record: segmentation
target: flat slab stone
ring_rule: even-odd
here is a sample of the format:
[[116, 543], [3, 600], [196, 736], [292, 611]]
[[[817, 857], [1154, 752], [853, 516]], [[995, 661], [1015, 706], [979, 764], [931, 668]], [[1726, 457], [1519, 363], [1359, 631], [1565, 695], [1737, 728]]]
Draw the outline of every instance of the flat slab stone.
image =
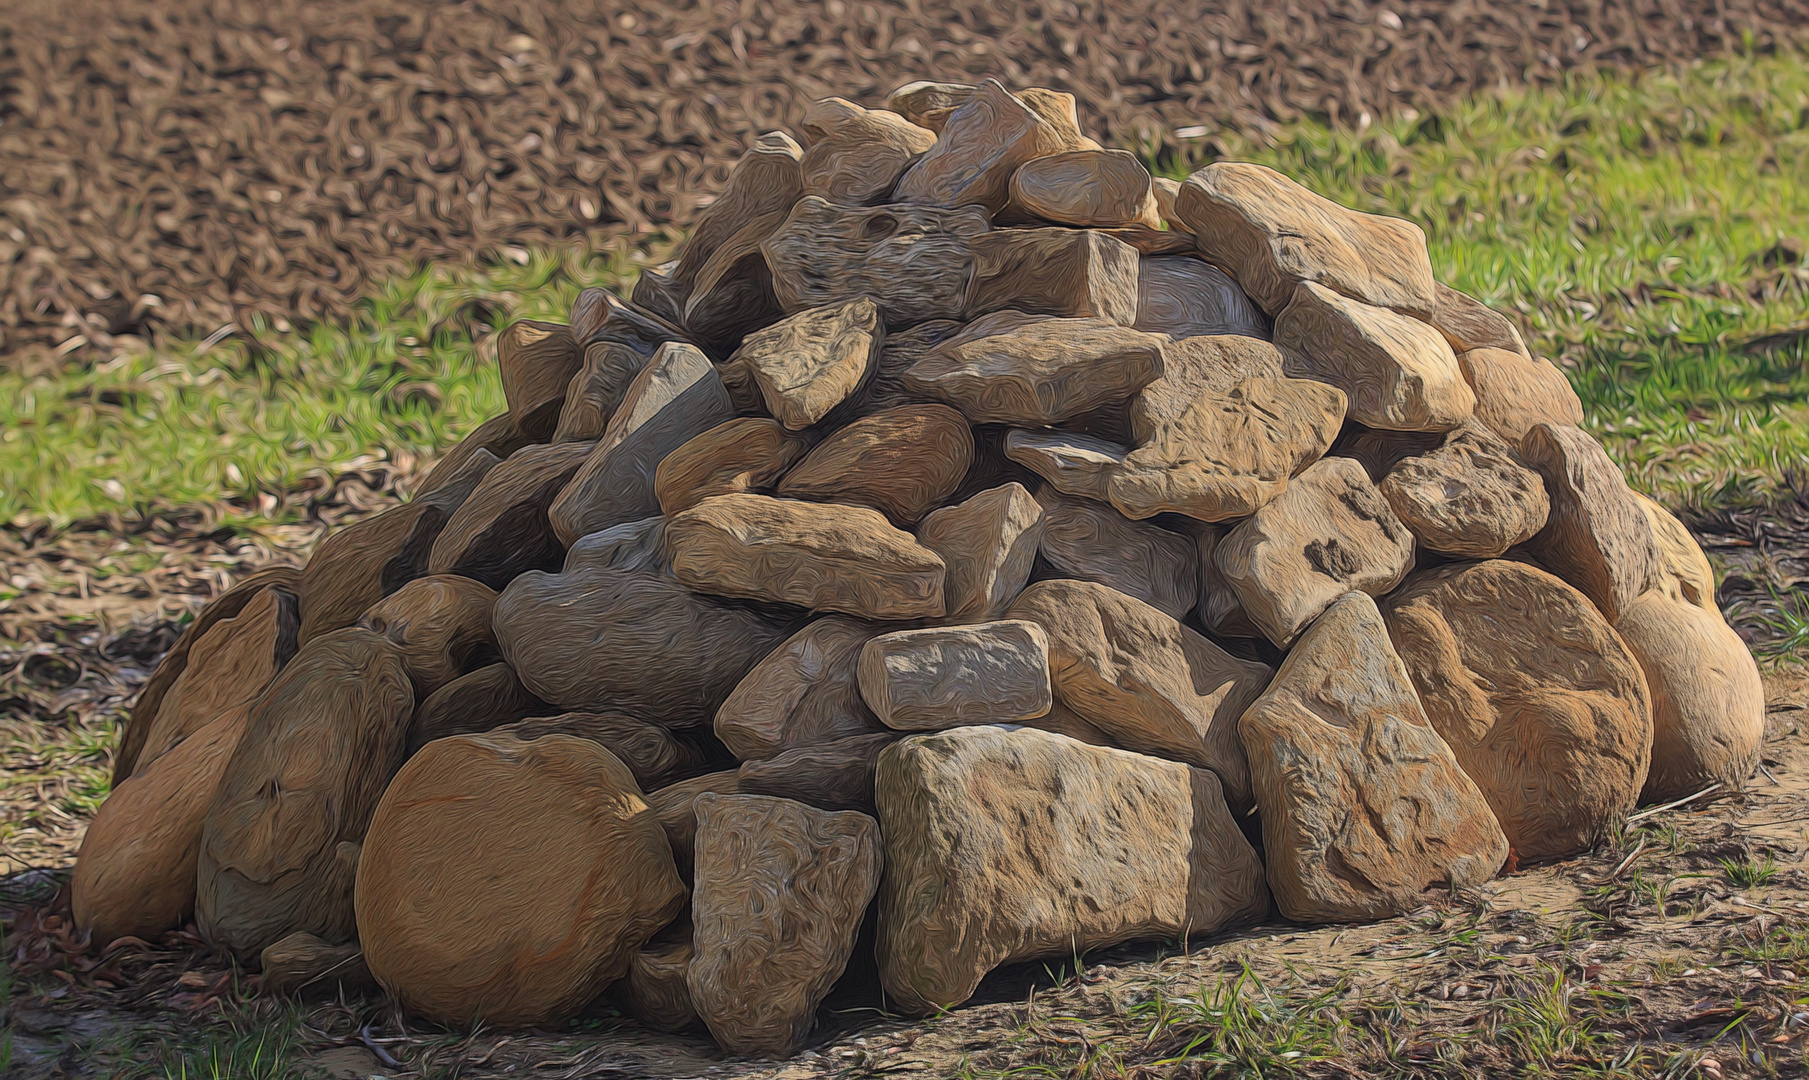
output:
[[1137, 447], [1148, 443], [1163, 424], [1180, 419], [1203, 394], [1220, 394], [1251, 378], [1283, 378], [1285, 361], [1280, 351], [1264, 340], [1235, 334], [1215, 334], [1183, 338], [1166, 344], [1163, 351], [1164, 374], [1139, 390], [1130, 400], [1127, 411], [1130, 439]]
[[1476, 400], [1448, 344], [1438, 333], [1420, 321], [1350, 299], [1313, 282], [1301, 283], [1290, 303], [1276, 316], [1274, 341], [1284, 354], [1286, 374], [1319, 379], [1341, 388], [1349, 398], [1349, 416], [1370, 428], [1406, 431], [1445, 431], [1456, 427], [1472, 414]]
[[1511, 320], [1477, 300], [1442, 283], [1435, 283], [1436, 306], [1427, 321], [1443, 335], [1455, 353], [1485, 348], [1510, 351], [1528, 360], [1532, 358], [1517, 327]]
[[1004, 450], [1008, 458], [1031, 469], [1061, 493], [1103, 502], [1107, 500], [1111, 480], [1130, 452], [1129, 448], [1109, 440], [1056, 428], [1041, 428], [1032, 430], [1016, 429], [1007, 434]]
[[898, 524], [914, 524], [950, 497], [966, 475], [974, 459], [974, 436], [962, 414], [942, 404], [904, 405], [853, 421], [824, 439], [781, 479], [776, 493], [785, 498], [858, 505], [878, 509]]
[[971, 323], [965, 330], [929, 351], [902, 376], [908, 389], [948, 402], [974, 423], [1004, 423], [1028, 426], [1052, 424], [1128, 397], [1164, 374], [1163, 338], [1097, 318], [1033, 318], [1017, 312], [998, 312]]
[[793, 799], [824, 810], [856, 810], [869, 814], [875, 813], [873, 788], [879, 754], [901, 736], [890, 729], [877, 733], [845, 737], [817, 744], [798, 746], [769, 759], [744, 761], [738, 771], [738, 790], [742, 793]]
[[1128, 327], [1137, 320], [1140, 256], [1135, 248], [1099, 231], [1056, 228], [996, 230], [973, 239], [974, 269], [964, 304], [965, 317], [971, 319], [996, 311], [1009, 310], [1069, 317], [1099, 317]]
[[499, 590], [524, 571], [557, 567], [565, 551], [548, 513], [551, 506], [589, 460], [596, 444], [583, 441], [526, 446], [487, 472], [470, 497], [465, 500], [435, 540], [426, 567], [432, 575], [463, 575]]
[[952, 623], [981, 622], [998, 618], [1022, 591], [1031, 574], [1044, 528], [1044, 508], [1021, 483], [1012, 482], [977, 493], [959, 504], [944, 507], [926, 516], [918, 529], [919, 542], [942, 557], [946, 566], [945, 586], [946, 620]]
[[794, 314], [747, 336], [729, 363], [746, 365], [770, 413], [791, 431], [811, 427], [854, 392], [868, 374], [883, 344], [885, 331], [877, 304], [869, 297], [860, 298]]
[[1016, 723], [1046, 714], [1053, 704], [1047, 636], [1038, 624], [1021, 620], [1006, 620], [955, 627], [933, 627], [882, 634], [865, 642], [857, 669], [862, 697], [885, 725], [900, 731], [932, 731], [973, 723]]
[[812, 447], [808, 438], [786, 430], [778, 421], [763, 417], [736, 417], [696, 435], [661, 460], [655, 472], [655, 494], [663, 514], [675, 514], [707, 498], [725, 494], [771, 491], [781, 478]]
[[598, 341], [586, 348], [580, 368], [572, 377], [565, 391], [561, 410], [552, 440], [557, 443], [593, 441], [601, 437], [635, 377], [645, 366], [649, 358], [626, 345], [611, 341]]

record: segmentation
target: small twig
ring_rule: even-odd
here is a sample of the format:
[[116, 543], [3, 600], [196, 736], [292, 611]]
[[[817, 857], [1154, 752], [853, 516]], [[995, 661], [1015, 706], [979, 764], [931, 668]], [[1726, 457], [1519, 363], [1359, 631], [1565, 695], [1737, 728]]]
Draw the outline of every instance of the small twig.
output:
[[1764, 774], [1771, 783], [1775, 786], [1782, 786], [1777, 779], [1761, 761], [1758, 767], [1760, 772]]
[[1666, 804], [1651, 808], [1629, 816], [1625, 822], [1630, 823], [1648, 818], [1663, 812], [1677, 808], [1703, 797], [1719, 789], [1723, 786], [1719, 781], [1693, 794]]
[[1642, 838], [1636, 848], [1619, 863], [1604, 880], [1604, 882], [1614, 880], [1638, 857], [1643, 853], [1647, 846], [1647, 840]]

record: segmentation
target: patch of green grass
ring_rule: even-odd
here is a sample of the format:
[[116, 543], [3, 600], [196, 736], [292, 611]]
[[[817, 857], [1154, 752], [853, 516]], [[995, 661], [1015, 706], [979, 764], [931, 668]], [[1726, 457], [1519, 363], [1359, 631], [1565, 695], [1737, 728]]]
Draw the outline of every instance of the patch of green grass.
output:
[[1334, 1058], [1343, 1053], [1350, 1026], [1343, 1009], [1344, 987], [1317, 992], [1271, 992], [1246, 966], [1237, 977], [1201, 985], [1196, 995], [1171, 998], [1160, 994], [1127, 1010], [1129, 1021], [1148, 1025], [1148, 1042], [1170, 1044], [1172, 1048], [1150, 1067], [1171, 1070], [1186, 1064], [1205, 1077], [1252, 1077], [1285, 1075]]
[[1739, 859], [1721, 859], [1720, 864], [1729, 883], [1738, 888], [1755, 888], [1765, 886], [1776, 876], [1780, 868], [1769, 855], [1760, 860], [1747, 857]]

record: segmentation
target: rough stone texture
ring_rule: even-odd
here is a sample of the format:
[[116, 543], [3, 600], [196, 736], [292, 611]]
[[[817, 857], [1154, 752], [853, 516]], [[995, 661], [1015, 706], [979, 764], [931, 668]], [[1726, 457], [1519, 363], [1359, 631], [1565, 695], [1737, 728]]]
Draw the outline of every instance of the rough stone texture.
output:
[[303, 931], [289, 935], [265, 948], [258, 959], [261, 970], [257, 985], [260, 992], [266, 994], [298, 995], [326, 999], [375, 993], [379, 988], [363, 958], [362, 951], [356, 943], [332, 944]]
[[655, 471], [661, 460], [695, 436], [734, 417], [733, 408], [719, 375], [707, 356], [693, 347], [676, 343], [663, 346], [629, 386], [622, 401], [588, 458], [552, 503], [547, 514], [559, 541], [567, 547], [582, 535], [659, 513], [659, 505], [654, 488]]
[[1528, 545], [1543, 566], [1587, 595], [1612, 624], [1622, 609], [1660, 581], [1662, 571], [1657, 541], [1650, 518], [1627, 484], [1622, 471], [1591, 436], [1579, 429], [1541, 424], [1528, 433], [1521, 450], [1527, 462], [1542, 474], [1551, 505], [1547, 525]]
[[1350, 418], [1373, 428], [1414, 431], [1443, 431], [1456, 427], [1472, 414], [1476, 399], [1446, 341], [1426, 324], [1381, 308], [1360, 303], [1308, 281], [1298, 288], [1291, 303], [1275, 317], [1274, 341], [1284, 354], [1287, 374], [1324, 380], [1344, 390], [1350, 399]]
[[1507, 856], [1508, 844], [1486, 801], [1429, 722], [1372, 597], [1352, 591], [1333, 603], [1296, 642], [1266, 692], [1244, 714], [1239, 725], [1261, 814], [1268, 883], [1284, 916], [1299, 922], [1347, 922], [1385, 918], [1421, 907], [1427, 887], [1472, 888], [1493, 877]]
[[1765, 696], [1758, 668], [1742, 639], [1725, 623], [1717, 610], [1692, 604], [1659, 588], [1639, 597], [1623, 611], [1615, 628], [1642, 668], [1651, 697], [1653, 736], [1650, 769], [1641, 793], [1641, 802], [1664, 802], [1690, 795], [1716, 782], [1732, 790], [1741, 788], [1757, 767], [1765, 725]]
[[456, 574], [475, 579], [497, 590], [524, 571], [557, 567], [565, 550], [549, 519], [549, 508], [585, 464], [595, 445], [586, 441], [527, 446], [489, 471], [436, 538], [426, 567], [434, 575]]
[[771, 269], [762, 247], [784, 223], [787, 211], [779, 210], [753, 219], [722, 244], [700, 270], [688, 296], [683, 315], [684, 335], [718, 358], [732, 351], [745, 335], [773, 321], [782, 313]]
[[747, 366], [769, 412], [788, 429], [797, 430], [813, 426], [856, 390], [868, 373], [884, 343], [884, 328], [877, 304], [867, 296], [824, 307], [800, 312], [748, 335], [729, 362]]
[[1545, 526], [1550, 506], [1540, 474], [1521, 466], [1512, 450], [1485, 426], [1472, 424], [1454, 431], [1439, 449], [1405, 459], [1392, 468], [1378, 487], [1394, 512], [1426, 549], [1455, 558], [1493, 559], [1538, 533]]
[[939, 509], [925, 517], [918, 530], [918, 541], [944, 559], [946, 569], [944, 591], [947, 622], [954, 623], [980, 622], [998, 618], [1024, 588], [1033, 569], [1044, 526], [1044, 508], [1021, 483], [1012, 482], [977, 493], [961, 503]]
[[327, 633], [306, 645], [258, 699], [208, 808], [198, 862], [196, 916], [202, 936], [248, 961], [286, 934], [304, 929], [333, 944], [353, 937], [352, 890], [360, 843], [377, 802], [402, 760], [414, 696], [399, 649], [381, 636], [359, 627]]
[[360, 940], [373, 975], [413, 1014], [451, 1026], [529, 1027], [569, 1017], [627, 970], [631, 955], [682, 910], [686, 895], [662, 829], [625, 766], [593, 741], [552, 734], [527, 742], [499, 732], [439, 740], [408, 761], [387, 790], [371, 822], [355, 891]]
[[525, 688], [508, 663], [487, 665], [447, 683], [418, 706], [409, 724], [406, 752], [411, 755], [433, 739], [455, 735], [482, 732], [527, 717], [557, 713], [557, 709], [542, 701]]
[[779, 229], [762, 246], [782, 310], [792, 313], [868, 296], [878, 302], [888, 329], [899, 330], [928, 320], [960, 318], [973, 260], [972, 240], [991, 230], [986, 212], [976, 205], [949, 210], [896, 204], [871, 208], [836, 206], [814, 195], [799, 200]]
[[670, 323], [634, 304], [622, 300], [604, 289], [592, 287], [581, 290], [572, 305], [568, 317], [572, 335], [582, 350], [602, 340], [625, 345], [644, 357], [650, 357], [666, 342], [686, 340], [681, 324]]
[[1209, 769], [1219, 777], [1231, 805], [1240, 809], [1251, 804], [1250, 777], [1236, 728], [1239, 716], [1265, 689], [1273, 672], [1265, 665], [1234, 658], [1200, 635], [1145, 603], [1095, 583], [1060, 580], [1034, 583], [1011, 609], [1009, 616], [1038, 623], [1048, 636], [1051, 676], [1057, 698], [1125, 749], [1161, 756]]
[[688, 917], [681, 917], [631, 956], [627, 973], [615, 988], [622, 1007], [643, 1024], [656, 1031], [674, 1033], [686, 1030], [700, 1021], [690, 999], [687, 976], [693, 958], [692, 929]]
[[781, 479], [776, 492], [784, 498], [867, 506], [884, 512], [895, 524], [912, 525], [949, 498], [973, 465], [974, 436], [960, 413], [939, 403], [902, 406], [854, 421], [824, 439]]
[[[1204, 336], [1245, 336], [1266, 341], [1270, 334], [1270, 321], [1227, 273], [1192, 254], [1146, 257], [1141, 260], [1135, 328], [1183, 339]], [[1185, 239], [1190, 249], [1194, 242], [1190, 235]]]
[[578, 346], [567, 325], [522, 319], [510, 325], [497, 338], [498, 368], [509, 413], [523, 432], [533, 439], [542, 440], [551, 435], [558, 421], [567, 389], [582, 362]]
[[1195, 614], [1207, 631], [1218, 638], [1260, 639], [1265, 636], [1245, 612], [1237, 595], [1219, 569], [1216, 558], [1217, 547], [1227, 529], [1199, 522], [1193, 531], [1200, 556], [1200, 592]]
[[1163, 375], [1163, 338], [1097, 318], [1027, 318], [1020, 312], [1002, 311], [978, 320], [925, 355], [903, 375], [906, 388], [947, 401], [975, 423], [995, 422], [1031, 426], [1056, 423], [1131, 395]]
[[1313, 282], [1355, 300], [1422, 318], [1430, 316], [1438, 304], [1424, 235], [1420, 227], [1399, 219], [1359, 213], [1333, 203], [1267, 167], [1247, 163], [1215, 162], [1187, 177], [1176, 200], [1176, 214], [1195, 239], [1202, 256], [1232, 274], [1250, 296], [1269, 313], [1276, 314], [1291, 301], [1298, 283]]
[[801, 161], [803, 194], [822, 197], [833, 203], [863, 205], [884, 200], [907, 168], [936, 142], [936, 134], [892, 112], [865, 109], [842, 98], [832, 98], [813, 106], [805, 118], [805, 127], [812, 140]]
[[687, 981], [694, 1007], [722, 1048], [731, 1053], [788, 1056], [800, 1047], [815, 1021], [817, 1008], [847, 964], [865, 911], [879, 884], [882, 845], [876, 821], [864, 814], [849, 811], [827, 812], [788, 799], [707, 793], [694, 800], [697, 827], [692, 915], [694, 955]]
[[1042, 428], [1033, 430], [1012, 430], [1007, 437], [1004, 450], [1008, 458], [1029, 468], [1061, 494], [1106, 501], [1111, 478], [1130, 452], [1129, 448], [1108, 440], [1061, 429]]
[[896, 732], [885, 731], [877, 733], [851, 736], [817, 744], [798, 746], [769, 759], [744, 761], [737, 772], [739, 793], [792, 799], [825, 810], [856, 810], [870, 814], [875, 813], [873, 790], [878, 755], [901, 736]]
[[815, 611], [830, 611], [876, 619], [934, 618], [943, 616], [945, 565], [940, 557], [888, 523], [880, 512], [856, 506], [833, 506], [746, 494], [710, 498], [668, 521], [667, 539], [677, 580], [701, 593], [797, 605]]
[[1454, 352], [1458, 354], [1477, 349], [1487, 348], [1513, 352], [1528, 360], [1532, 358], [1517, 327], [1506, 317], [1473, 298], [1442, 283], [1435, 283], [1435, 308], [1427, 321], [1444, 336]]
[[554, 443], [591, 442], [601, 437], [633, 380], [646, 365], [648, 359], [626, 345], [608, 341], [592, 343], [585, 351], [582, 365], [566, 389], [563, 406], [553, 436]]
[[1228, 811], [1217, 780], [1210, 772], [1029, 729], [1011, 730], [985, 725], [908, 738], [882, 753], [875, 790], [885, 843], [886, 874], [881, 891], [877, 958], [889, 1005], [920, 1016], [967, 1000], [986, 973], [1005, 962], [1065, 956], [1132, 939], [1200, 935], [1261, 917], [1269, 908], [1262, 866]]
[[1159, 216], [1170, 231], [1178, 232], [1187, 237], [1189, 244], [1193, 245], [1193, 239], [1185, 224], [1180, 221], [1176, 212], [1176, 204], [1180, 191], [1180, 182], [1166, 177], [1157, 176], [1153, 181], [1153, 195], [1156, 201]]
[[717, 249], [750, 222], [765, 215], [787, 210], [802, 196], [801, 148], [790, 136], [780, 131], [763, 134], [731, 171], [725, 189], [695, 220], [672, 277], [688, 293], [700, 271]]
[[1061, 133], [1041, 119], [1036, 111], [994, 79], [987, 79], [946, 117], [931, 148], [903, 174], [893, 196], [900, 202], [945, 207], [977, 205], [990, 215], [1003, 209], [1009, 200], [1011, 175], [1026, 161], [1065, 149]]
[[498, 598], [492, 621], [500, 650], [527, 689], [541, 699], [567, 710], [610, 709], [679, 729], [706, 725], [742, 676], [784, 637], [780, 627], [760, 614], [698, 596], [670, 580], [650, 574], [585, 567], [568, 574], [527, 573], [517, 578]]
[[1179, 418], [1162, 424], [1142, 447], [1130, 453], [1107, 477], [1107, 494], [1112, 505], [1133, 520], [1167, 512], [1180, 513], [1200, 521], [1213, 522], [1248, 516], [1282, 494], [1291, 478], [1322, 457], [1331, 446], [1344, 420], [1346, 397], [1337, 387], [1306, 379], [1251, 378], [1219, 393], [1203, 392]]
[[912, 122], [939, 132], [947, 115], [970, 98], [977, 88], [968, 84], [913, 81], [897, 88], [888, 96], [885, 107]]
[[692, 879], [692, 871], [696, 824], [693, 808], [694, 800], [702, 793], [734, 794], [738, 792], [738, 774], [734, 769], [706, 774], [676, 783], [648, 794], [647, 800], [664, 829], [681, 876], [688, 884]]
[[1521, 450], [1531, 429], [1546, 422], [1556, 426], [1581, 426], [1584, 416], [1580, 400], [1562, 372], [1547, 360], [1530, 358], [1502, 349], [1484, 348], [1459, 353], [1456, 359], [1476, 398], [1475, 419], [1504, 439], [1509, 445]]
[[1282, 378], [1285, 360], [1279, 350], [1267, 342], [1253, 337], [1222, 333], [1176, 340], [1164, 346], [1164, 375], [1143, 387], [1132, 397], [1126, 411], [1130, 437], [1138, 447], [1149, 442], [1164, 424], [1181, 419], [1202, 395], [1223, 393], [1238, 384], [1252, 378]]
[[713, 724], [716, 737], [739, 759], [750, 761], [772, 758], [790, 750], [885, 730], [861, 697], [856, 669], [862, 646], [879, 631], [874, 625], [841, 616], [831, 616], [811, 622], [759, 661], [737, 685], [718, 710]]
[[1011, 205], [1045, 220], [1080, 227], [1109, 227], [1140, 223], [1153, 227], [1157, 224], [1150, 175], [1136, 155], [1124, 150], [1077, 149], [1044, 156], [1021, 165], [1011, 177], [1009, 188]]
[[1037, 624], [1020, 620], [1004, 620], [958, 627], [934, 627], [893, 632], [873, 638], [865, 644], [856, 670], [863, 698], [883, 723], [897, 731], [933, 731], [964, 724], [1021, 722], [1047, 713], [1052, 705], [1047, 634]]
[[1651, 524], [1659, 556], [1659, 579], [1653, 588], [1685, 602], [1719, 614], [1714, 569], [1685, 525], [1656, 502], [1635, 491], [1635, 496]]
[[1101, 584], [1142, 601], [1177, 619], [1185, 616], [1197, 600], [1198, 584], [1195, 546], [1189, 538], [1147, 522], [1131, 521], [1110, 507], [1084, 499], [1058, 497], [1046, 489], [1037, 495], [1045, 511], [1039, 554], [1056, 576]]
[[665, 517], [656, 516], [620, 525], [585, 536], [573, 544], [568, 552], [562, 569], [566, 574], [587, 567], [638, 572], [671, 578], [670, 565], [664, 545]]
[[690, 739], [673, 734], [663, 727], [618, 712], [571, 712], [562, 714], [524, 719], [491, 729], [492, 734], [507, 735], [526, 742], [548, 735], [566, 735], [596, 742], [627, 767], [641, 791], [653, 790], [707, 771], [719, 755], [711, 755]]
[[1414, 539], [1356, 461], [1336, 457], [1322, 459], [1299, 475], [1279, 497], [1230, 530], [1217, 544], [1216, 563], [1248, 616], [1273, 643], [1285, 647], [1332, 602], [1352, 588], [1379, 597], [1399, 585], [1415, 565]]
[[358, 624], [385, 637], [397, 646], [417, 697], [426, 698], [484, 660], [494, 660], [495, 644], [491, 629], [491, 614], [498, 593], [472, 578], [453, 575], [434, 575], [414, 580], [367, 611]]
[[1101, 145], [1083, 134], [1079, 127], [1077, 100], [1074, 94], [1037, 87], [1030, 87], [1017, 92], [1017, 96], [1048, 125], [1054, 130], [1063, 151], [1082, 150], [1102, 150]]
[[1621, 639], [1582, 594], [1551, 575], [1521, 563], [1495, 560], [1444, 567], [1421, 574], [1382, 604], [1392, 641], [1415, 683], [1427, 716], [1488, 800], [1520, 864], [1577, 854], [1599, 842], [1615, 819], [1633, 809], [1647, 775], [1653, 728], [1645, 676]]
[[737, 417], [700, 433], [662, 459], [655, 472], [655, 494], [663, 514], [675, 514], [715, 495], [767, 491], [810, 449], [809, 439], [789, 433], [778, 421], [762, 417]]
[[964, 304], [965, 317], [971, 319], [993, 312], [1011, 310], [1044, 315], [1101, 318], [1129, 327], [1136, 320], [1139, 300], [1139, 251], [1127, 244], [1097, 231], [1056, 228], [996, 230], [973, 239], [973, 273]]

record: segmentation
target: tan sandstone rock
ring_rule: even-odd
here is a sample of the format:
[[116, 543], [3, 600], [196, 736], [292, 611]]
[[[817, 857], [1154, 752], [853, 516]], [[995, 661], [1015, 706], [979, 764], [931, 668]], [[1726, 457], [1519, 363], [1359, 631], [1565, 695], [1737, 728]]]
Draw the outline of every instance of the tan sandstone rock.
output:
[[976, 205], [951, 209], [896, 204], [869, 208], [836, 206], [814, 195], [801, 199], [762, 247], [773, 276], [773, 288], [786, 314], [869, 296], [878, 304], [888, 328], [897, 331], [927, 320], [960, 318], [973, 262], [972, 239], [991, 230], [987, 214]]
[[1097, 318], [1027, 318], [1020, 312], [1004, 311], [979, 319], [923, 356], [903, 375], [904, 386], [953, 405], [974, 423], [1005, 423], [1032, 426], [1056, 423], [1129, 396], [1163, 375], [1163, 338]]
[[883, 723], [897, 731], [935, 731], [963, 724], [1020, 722], [1046, 714], [1052, 705], [1047, 634], [1037, 624], [1021, 620], [1005, 620], [955, 627], [931, 627], [884, 634], [865, 642], [857, 668], [862, 697]]
[[1660, 577], [1654, 588], [1701, 608], [1717, 612], [1715, 574], [1712, 566], [1686, 526], [1652, 499], [1635, 492], [1635, 497], [1645, 512], [1652, 528], [1659, 555]]
[[901, 526], [914, 524], [954, 493], [974, 462], [974, 435], [960, 413], [939, 403], [901, 406], [854, 421], [824, 439], [781, 479], [776, 493], [785, 498], [873, 507]]
[[1031, 574], [1044, 527], [1044, 507], [1020, 484], [1012, 482], [977, 493], [959, 504], [944, 507], [926, 516], [918, 529], [918, 541], [944, 559], [946, 570], [944, 591], [947, 621], [954, 623], [987, 621], [999, 617], [1023, 589]]
[[1012, 205], [1048, 221], [1083, 227], [1111, 227], [1139, 222], [1152, 226], [1156, 225], [1150, 175], [1136, 155], [1124, 150], [1075, 149], [1040, 157], [1021, 165], [1011, 176], [1009, 190]]
[[635, 377], [646, 365], [648, 359], [626, 345], [609, 341], [592, 343], [585, 351], [582, 364], [566, 388], [563, 405], [553, 437], [554, 443], [591, 442], [601, 437]]
[[1276, 316], [1274, 340], [1285, 356], [1287, 374], [1319, 379], [1339, 387], [1350, 397], [1350, 417], [1371, 428], [1414, 431], [1443, 431], [1456, 427], [1472, 414], [1476, 399], [1446, 341], [1426, 324], [1381, 308], [1354, 301], [1314, 282], [1300, 284], [1291, 303]]
[[936, 142], [937, 134], [893, 112], [866, 109], [844, 99], [833, 98], [812, 108], [805, 121], [807, 131], [814, 120], [819, 127], [800, 162], [804, 195], [816, 195], [836, 204], [864, 205], [885, 199], [906, 169]]
[[1467, 425], [1452, 432], [1440, 448], [1405, 459], [1391, 468], [1378, 487], [1400, 520], [1426, 549], [1455, 558], [1495, 558], [1535, 535], [1545, 526], [1550, 505], [1541, 476], [1520, 464], [1512, 450], [1483, 425]]
[[899, 179], [894, 197], [901, 202], [951, 208], [977, 204], [990, 214], [1003, 209], [1010, 198], [1010, 179], [1019, 166], [1034, 158], [1065, 149], [1061, 135], [1025, 103], [996, 80], [987, 79], [944, 119], [935, 144]]
[[1466, 294], [1441, 283], [1435, 283], [1435, 308], [1427, 321], [1445, 337], [1454, 352], [1460, 355], [1467, 351], [1486, 348], [1513, 352], [1528, 360], [1532, 358], [1517, 327], [1506, 317]]
[[536, 439], [545, 439], [552, 434], [561, 412], [567, 388], [581, 363], [579, 348], [568, 327], [555, 323], [521, 320], [504, 329], [497, 337], [498, 368], [509, 413], [523, 432]]
[[478, 659], [495, 657], [495, 643], [491, 628], [491, 614], [498, 593], [472, 578], [453, 575], [433, 575], [414, 580], [367, 611], [358, 624], [389, 639], [400, 649], [403, 661], [418, 698], [424, 699], [472, 668]]
[[595, 445], [584, 441], [527, 446], [490, 470], [436, 538], [426, 569], [433, 575], [461, 575], [500, 589], [521, 572], [557, 566], [564, 548], [549, 519], [549, 508], [584, 465]]
[[1016, 429], [1007, 434], [1004, 450], [1008, 458], [1032, 470], [1058, 492], [1102, 502], [1107, 500], [1111, 480], [1130, 452], [1129, 448], [1105, 439], [1057, 428], [1041, 428], [1032, 430]]
[[1129, 520], [1112, 507], [1084, 499], [1059, 497], [1044, 489], [1037, 497], [1044, 507], [1044, 528], [1038, 554], [1057, 576], [1102, 584], [1142, 601], [1177, 619], [1184, 617], [1196, 602], [1198, 585], [1195, 546], [1189, 538], [1147, 522]]
[[[935, 131], [941, 131], [941, 120], [946, 120], [947, 114], [970, 98], [977, 88], [968, 84], [915, 81], [899, 87], [888, 96], [885, 107], [910, 121]], [[931, 125], [929, 118], [935, 114], [940, 114], [940, 120]]]
[[715, 495], [768, 491], [811, 447], [808, 439], [788, 432], [778, 421], [763, 417], [736, 417], [698, 434], [661, 460], [655, 472], [655, 493], [663, 514], [675, 514]]
[[716, 712], [714, 733], [743, 762], [773, 758], [787, 751], [885, 730], [860, 695], [857, 667], [861, 649], [880, 629], [874, 625], [842, 616], [831, 616], [813, 621], [770, 652], [741, 680]]
[[801, 148], [790, 136], [780, 131], [762, 135], [731, 171], [723, 192], [698, 216], [672, 277], [688, 293], [699, 273], [717, 249], [750, 222], [770, 213], [787, 211], [802, 196]]
[[729, 363], [746, 365], [770, 413], [791, 431], [813, 426], [856, 390], [868, 373], [884, 343], [885, 330], [877, 304], [868, 296], [794, 314], [747, 336]]
[[1482, 347], [1457, 354], [1458, 363], [1476, 398], [1475, 418], [1517, 449], [1522, 449], [1531, 430], [1542, 423], [1557, 426], [1579, 426], [1585, 421], [1581, 403], [1566, 377], [1550, 361], [1529, 358], [1512, 351]]
[[1542, 474], [1551, 504], [1547, 525], [1528, 545], [1542, 565], [1588, 596], [1612, 624], [1628, 604], [1661, 581], [1659, 548], [1650, 517], [1627, 484], [1622, 471], [1591, 436], [1579, 429], [1540, 424], [1527, 434], [1521, 449], [1526, 461]]
[[1186, 337], [1166, 344], [1163, 351], [1164, 369], [1162, 376], [1143, 387], [1131, 398], [1127, 409], [1128, 435], [1137, 446], [1148, 444], [1163, 424], [1181, 419], [1202, 395], [1221, 394], [1238, 384], [1252, 378], [1283, 378], [1285, 361], [1280, 351], [1267, 341], [1231, 333]]
[[266, 947], [260, 955], [259, 991], [266, 994], [302, 995], [313, 998], [330, 999], [346, 995], [362, 995], [376, 992], [379, 988], [363, 958], [362, 951], [356, 943], [331, 944], [305, 931], [298, 931]]
[[1097, 317], [1129, 327], [1137, 318], [1139, 289], [1139, 253], [1135, 248], [1099, 231], [1056, 228], [996, 230], [974, 238], [972, 245], [974, 261], [972, 277], [964, 303], [965, 317], [971, 319], [994, 312], [1008, 310], [1065, 317]]

